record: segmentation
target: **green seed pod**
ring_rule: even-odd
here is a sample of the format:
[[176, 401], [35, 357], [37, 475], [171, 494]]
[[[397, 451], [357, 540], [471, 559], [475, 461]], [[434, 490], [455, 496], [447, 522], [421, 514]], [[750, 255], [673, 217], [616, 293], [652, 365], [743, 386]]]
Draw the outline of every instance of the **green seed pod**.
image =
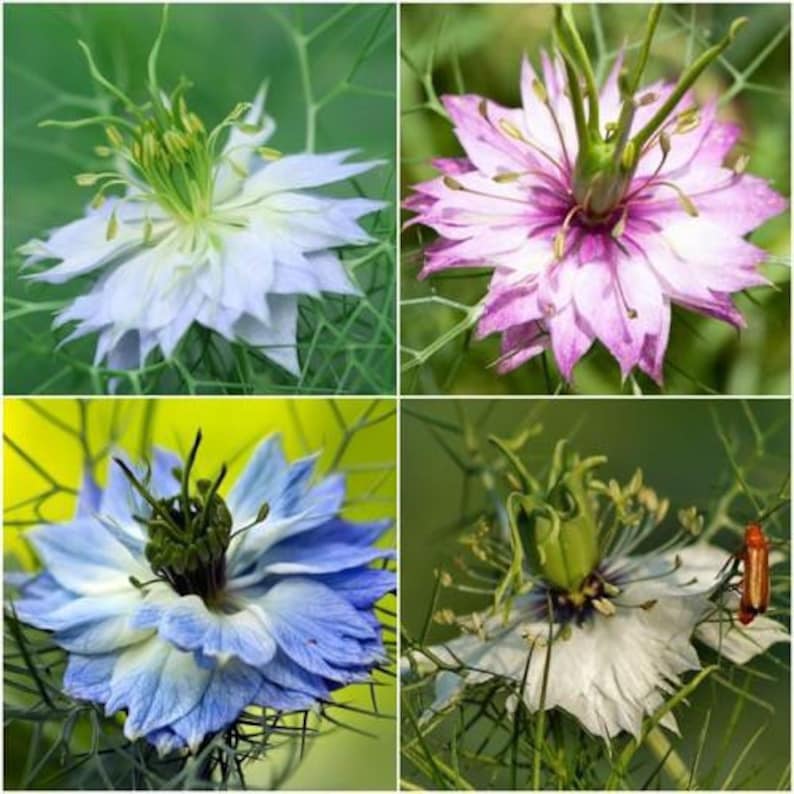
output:
[[605, 459], [601, 457], [582, 459], [568, 451], [564, 441], [557, 446], [549, 479], [549, 488], [545, 496], [529, 495], [518, 499], [522, 514], [516, 517], [531, 566], [542, 573], [546, 580], [563, 590], [576, 591], [597, 566], [600, 554], [598, 525], [595, 513], [594, 492], [589, 488], [593, 469], [602, 464]]

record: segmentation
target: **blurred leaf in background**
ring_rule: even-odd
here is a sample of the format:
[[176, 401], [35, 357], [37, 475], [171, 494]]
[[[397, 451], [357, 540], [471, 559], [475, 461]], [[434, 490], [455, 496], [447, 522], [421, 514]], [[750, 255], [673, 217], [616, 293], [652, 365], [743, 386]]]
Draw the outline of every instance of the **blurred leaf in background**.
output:
[[[415, 643], [425, 648], [459, 635], [460, 629], [445, 623], [445, 615], [462, 616], [493, 606], [494, 580], [481, 576], [487, 569], [471, 543], [480, 526], [503, 526], [506, 494], [514, 489], [502, 457], [488, 438], [522, 439], [514, 448], [530, 475], [544, 482], [557, 441], [564, 439], [583, 456], [606, 455], [598, 479], [626, 484], [641, 467], [645, 484], [671, 503], [664, 521], [634, 554], [650, 553], [681, 530], [679, 510], [693, 506], [704, 519], [700, 538], [725, 549], [726, 560], [741, 546], [744, 525], [772, 507], [779, 508], [763, 524], [783, 562], [772, 568], [773, 618], [790, 628], [790, 415], [788, 401], [618, 400], [451, 400], [411, 400], [401, 427], [401, 623], [403, 651]], [[585, 732], [572, 717], [558, 709], [548, 712], [545, 740], [537, 745], [535, 716], [522, 711], [521, 725], [506, 712], [505, 693], [496, 679], [466, 690], [466, 696], [441, 716], [419, 725], [417, 720], [433, 699], [432, 676], [405, 679], [402, 684], [401, 775], [405, 788], [529, 789], [536, 747], [541, 746], [543, 788], [601, 790], [631, 739], [625, 732], [608, 743]], [[702, 665], [719, 664], [719, 668], [675, 709], [681, 737], [667, 736], [691, 772], [690, 789], [790, 789], [790, 646], [781, 643], [741, 668], [699, 645]], [[641, 749], [618, 787], [638, 790], [670, 787], [659, 758]]]
[[[412, 185], [438, 175], [429, 162], [433, 157], [460, 156], [461, 150], [439, 98], [445, 94], [475, 93], [510, 108], [519, 107], [519, 63], [524, 52], [537, 68], [541, 50], [551, 49], [552, 5], [449, 5], [415, 4], [402, 7], [401, 109], [402, 189], [404, 199]], [[644, 82], [673, 77], [720, 36], [737, 16], [747, 15], [749, 22], [731, 46], [695, 83], [696, 99], [722, 96], [721, 117], [739, 123], [743, 132], [739, 147], [750, 156], [751, 172], [772, 181], [775, 191], [790, 195], [790, 47], [788, 7], [775, 4], [692, 4], [664, 5]], [[506, 376], [498, 376], [492, 364], [500, 357], [497, 336], [474, 342], [472, 336], [476, 305], [486, 292], [489, 270], [452, 270], [418, 282], [424, 248], [435, 239], [432, 231], [413, 225], [402, 238], [402, 388], [405, 393], [500, 394], [545, 393], [568, 390], [548, 355], [534, 359]], [[776, 286], [739, 294], [736, 301], [748, 324], [739, 334], [731, 325], [675, 308], [666, 362], [664, 393], [786, 394], [789, 390], [790, 214], [786, 212], [765, 224], [750, 239], [770, 253], [762, 271]], [[575, 5], [576, 20], [601, 82], [624, 43], [630, 56], [641, 43], [649, 6], [630, 4]], [[578, 393], [607, 394], [630, 391], [658, 392], [660, 388], [642, 374], [622, 385], [617, 364], [598, 343], [576, 368], [576, 389]]]
[[[344, 517], [357, 521], [395, 517], [396, 418], [393, 402], [362, 400], [235, 400], [232, 405], [208, 399], [82, 401], [61, 399], [42, 401], [8, 399], [5, 404], [4, 493], [4, 570], [33, 569], [38, 565], [22, 533], [35, 524], [64, 521], [73, 515], [83, 464], [92, 466], [101, 484], [106, 480], [109, 452], [116, 445], [138, 457], [155, 444], [185, 455], [199, 427], [204, 437], [196, 474], [212, 477], [221, 461], [229, 465], [227, 484], [235, 481], [255, 445], [267, 435], [280, 431], [289, 460], [320, 451], [318, 472], [343, 471], [348, 482]], [[5, 621], [5, 788], [191, 788], [208, 785], [186, 766], [161, 764], [146, 741], [130, 743], [121, 734], [121, 720], [103, 718], [101, 710], [59, 695], [64, 654], [42, 633], [26, 629], [34, 669], [41, 671], [41, 685], [65, 706], [62, 715], [47, 709], [26, 714], [38, 691], [20, 655], [11, 619]], [[375, 673], [375, 686], [353, 685], [337, 691], [325, 719], [284, 716], [261, 759], [242, 764], [249, 788], [342, 789], [393, 789], [395, 780], [396, 729], [394, 721], [396, 690], [392, 675]], [[377, 605], [387, 644], [392, 641], [395, 597], [389, 594]], [[379, 543], [393, 547], [396, 535], [391, 529]]]
[[[302, 299], [299, 304], [298, 347], [302, 373], [298, 381], [253, 349], [224, 341], [195, 325], [171, 361], [152, 358], [146, 368], [119, 377], [116, 391], [139, 393], [389, 393], [394, 391], [394, 196], [395, 9], [388, 5], [330, 5], [200, 4], [173, 7], [159, 59], [160, 83], [172, 87], [182, 75], [194, 83], [188, 94], [197, 114], [214, 126], [239, 102], [252, 100], [263, 81], [269, 82], [267, 109], [278, 125], [269, 145], [282, 152], [358, 150], [363, 159], [386, 159], [386, 164], [341, 186], [331, 194], [385, 200], [387, 208], [362, 220], [374, 243], [341, 251], [342, 258], [365, 294], [363, 298], [326, 294], [320, 299]], [[69, 300], [87, 289], [85, 277], [54, 287], [25, 280], [18, 246], [82, 215], [91, 196], [75, 184], [75, 173], [103, 170], [93, 148], [104, 141], [99, 127], [65, 130], [37, 127], [44, 118], [76, 118], [94, 114], [103, 106], [76, 40], [85, 41], [101, 69], [134, 98], [144, 97], [147, 57], [160, 25], [161, 5], [39, 5], [5, 7], [5, 355], [6, 391], [13, 393], [103, 393], [113, 378], [107, 370], [92, 366], [95, 336], [58, 348], [66, 332], [50, 330], [52, 318]]]

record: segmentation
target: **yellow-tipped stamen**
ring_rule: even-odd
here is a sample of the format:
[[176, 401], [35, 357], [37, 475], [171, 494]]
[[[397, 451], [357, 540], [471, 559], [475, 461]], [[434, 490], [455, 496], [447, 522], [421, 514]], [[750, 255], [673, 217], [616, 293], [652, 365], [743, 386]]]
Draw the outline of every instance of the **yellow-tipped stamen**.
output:
[[738, 156], [735, 161], [732, 168], [733, 172], [737, 175], [742, 175], [745, 171], [749, 163], [750, 159], [750, 155], [745, 153]]
[[654, 184], [656, 184], [667, 187], [675, 192], [682, 207], [690, 217], [698, 217], [699, 213], [693, 201], [679, 186], [672, 182], [666, 181], [659, 181]]
[[117, 236], [118, 230], [118, 222], [115, 209], [111, 214], [107, 227], [106, 234], [106, 240], [109, 241], [113, 240]]
[[274, 148], [269, 147], [265, 146], [262, 146], [257, 149], [258, 154], [265, 160], [272, 161], [280, 159], [284, 156], [282, 152]]
[[499, 119], [498, 125], [502, 132], [509, 137], [524, 143], [528, 143], [527, 139], [519, 129], [507, 119]]
[[548, 103], [548, 95], [544, 85], [541, 81], [536, 78], [532, 83], [532, 88], [533, 92], [537, 98], [542, 104], [547, 105]]
[[592, 599], [590, 603], [600, 614], [606, 617], [613, 617], [616, 613], [616, 607], [610, 600], [603, 598]]
[[109, 141], [114, 146], [121, 149], [124, 145], [124, 140], [118, 129], [112, 126], [108, 126], [105, 131]]
[[459, 182], [453, 178], [447, 175], [445, 175], [442, 180], [444, 185], [448, 188], [452, 190], [459, 191], [465, 190], [464, 186]]
[[100, 178], [100, 174], [94, 173], [83, 173], [75, 175], [75, 181], [78, 186], [86, 187], [95, 185]]

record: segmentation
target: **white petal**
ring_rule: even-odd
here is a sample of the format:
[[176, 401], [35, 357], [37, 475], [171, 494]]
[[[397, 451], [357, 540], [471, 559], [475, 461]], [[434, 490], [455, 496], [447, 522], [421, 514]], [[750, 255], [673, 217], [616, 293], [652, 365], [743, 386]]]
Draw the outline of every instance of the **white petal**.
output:
[[[560, 637], [552, 641], [544, 708], [560, 707], [573, 715], [594, 735], [610, 738], [625, 730], [638, 736], [644, 718], [661, 706], [665, 694], [679, 684], [679, 673], [699, 667], [699, 661], [689, 639], [703, 604], [687, 599], [664, 599], [650, 609], [620, 608], [615, 616], [608, 618], [597, 614], [581, 626], [572, 626], [567, 640]], [[541, 622], [523, 622], [517, 609], [511, 616], [508, 626], [500, 629], [497, 620], [484, 621], [488, 638], [484, 641], [472, 634], [431, 650], [450, 664], [457, 656], [471, 671], [465, 674], [465, 683], [476, 683], [494, 676], [503, 676], [519, 683], [527, 676], [522, 698], [530, 711], [538, 711], [541, 701], [543, 676], [548, 650], [548, 625]], [[435, 711], [449, 704], [461, 690], [462, 680], [455, 672], [439, 673]], [[672, 729], [676, 725], [672, 719], [666, 722]]]
[[276, 126], [275, 121], [263, 113], [267, 89], [265, 84], [259, 90], [244, 120], [246, 124], [259, 125], [260, 129], [255, 132], [245, 132], [238, 126], [233, 126], [222, 154], [222, 161], [215, 174], [213, 197], [215, 203], [223, 202], [238, 191], [245, 179], [235, 171], [245, 172], [249, 171], [254, 150], [265, 143], [274, 133]]
[[321, 292], [329, 292], [359, 296], [364, 294], [353, 281], [336, 253], [329, 251], [308, 254], [304, 255], [295, 250], [289, 260], [283, 254], [276, 263], [274, 280], [270, 291], [279, 294], [307, 294], [317, 296]]
[[262, 354], [281, 366], [297, 378], [300, 374], [300, 366], [298, 361], [296, 345], [297, 327], [297, 299], [293, 296], [272, 295], [268, 299], [270, 310], [270, 323], [266, 324], [249, 315], [244, 315], [234, 323], [234, 334], [243, 341], [259, 349]]
[[111, 714], [123, 708], [127, 709], [128, 713], [124, 726], [124, 734], [131, 739], [135, 739], [160, 727], [170, 724], [189, 713], [200, 701], [211, 679], [211, 671], [198, 665], [192, 654], [180, 651], [154, 634], [152, 638], [128, 649], [121, 654], [115, 666], [111, 680], [111, 695], [106, 705], [107, 714]]
[[307, 154], [290, 155], [268, 164], [246, 181], [239, 196], [234, 199], [232, 205], [249, 203], [280, 192], [315, 187], [345, 180], [351, 177], [365, 172], [383, 163], [383, 161], [370, 161], [351, 163], [343, 163], [356, 150], [348, 150], [323, 154]]
[[737, 594], [729, 592], [723, 600], [723, 609], [713, 606], [708, 609], [703, 620], [696, 628], [695, 637], [716, 650], [722, 655], [738, 665], [743, 665], [775, 644], [781, 642], [790, 642], [790, 636], [783, 625], [776, 621], [763, 615], [756, 616], [749, 625], [743, 626], [736, 617], [740, 600]]

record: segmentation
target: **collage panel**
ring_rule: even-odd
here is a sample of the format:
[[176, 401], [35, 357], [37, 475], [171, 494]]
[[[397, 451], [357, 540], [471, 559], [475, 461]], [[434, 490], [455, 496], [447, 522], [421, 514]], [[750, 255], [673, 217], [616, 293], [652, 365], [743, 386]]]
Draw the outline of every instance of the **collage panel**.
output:
[[395, 335], [395, 4], [283, 4], [14, 4], [5, 5], [5, 387], [12, 394], [393, 394], [396, 388]]
[[449, 400], [406, 401], [401, 429], [401, 781], [404, 790], [607, 790], [788, 790], [790, 786], [790, 404], [788, 400], [640, 400]]
[[781, 395], [789, 394], [790, 326], [790, 63], [789, 6], [784, 4], [494, 4], [413, 4], [401, 6], [401, 194], [403, 203], [401, 344], [402, 391], [406, 394], [696, 394]]
[[21, 2], [4, 3], [3, 426], [4, 790], [791, 790], [791, 102], [790, 3], [224, 2]]
[[395, 771], [396, 409], [392, 400], [205, 399], [6, 400], [4, 465], [5, 671], [4, 789], [204, 789], [395, 790]]

